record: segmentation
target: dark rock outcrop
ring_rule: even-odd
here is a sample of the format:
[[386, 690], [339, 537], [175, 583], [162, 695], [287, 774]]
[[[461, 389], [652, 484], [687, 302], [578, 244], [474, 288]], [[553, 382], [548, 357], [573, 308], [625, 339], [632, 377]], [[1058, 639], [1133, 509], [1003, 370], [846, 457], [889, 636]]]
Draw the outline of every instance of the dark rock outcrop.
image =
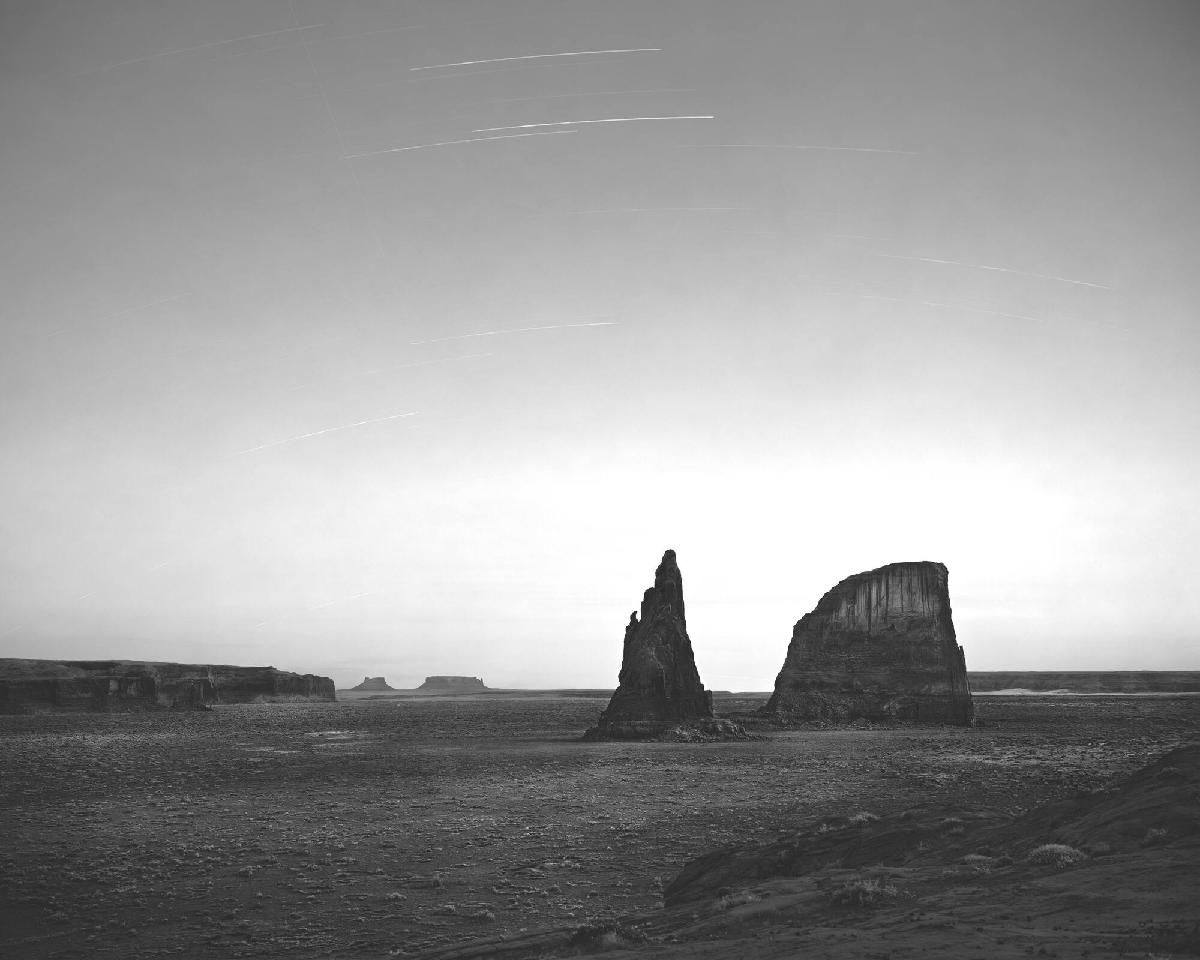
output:
[[312, 675], [299, 675], [269, 667], [243, 667], [112, 660], [96, 661], [60, 661], [0, 659], [0, 713], [11, 714], [68, 711], [110, 711], [152, 709], [205, 709], [216, 703], [294, 700], [335, 700], [333, 680]]
[[[626, 629], [618, 687], [595, 727], [585, 735], [591, 739], [643, 739], [661, 736], [678, 727], [681, 722], [711, 723], [713, 719], [712, 697], [700, 680], [686, 626], [682, 579], [673, 550], [667, 550], [655, 574], [654, 586], [645, 591], [639, 616], [634, 612]], [[715, 727], [710, 733], [721, 735]]]
[[830, 721], [903, 719], [970, 725], [974, 712], [962, 648], [957, 644], [948, 592], [948, 570], [942, 563], [924, 562], [895, 563], [852, 576], [835, 585], [795, 626], [787, 655], [763, 714], [803, 720]]
[[392, 691], [396, 689], [387, 684], [385, 677], [365, 677], [361, 683], [351, 688], [354, 691], [368, 691], [373, 692]]
[[279, 670], [272, 666], [260, 667], [243, 667], [223, 665], [208, 666], [217, 690], [218, 701], [225, 703], [305, 701], [309, 700], [324, 701], [336, 701], [335, 685], [332, 679], [318, 675], [302, 674]]
[[468, 693], [485, 691], [490, 690], [480, 678], [464, 676], [428, 676], [416, 690], [431, 693]]

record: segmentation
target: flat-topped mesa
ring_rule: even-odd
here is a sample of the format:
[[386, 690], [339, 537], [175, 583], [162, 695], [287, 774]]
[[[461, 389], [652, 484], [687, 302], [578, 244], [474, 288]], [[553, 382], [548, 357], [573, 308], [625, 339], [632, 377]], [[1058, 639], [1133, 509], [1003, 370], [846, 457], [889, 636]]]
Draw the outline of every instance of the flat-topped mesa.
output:
[[846, 578], [824, 595], [815, 608], [795, 624], [787, 655], [764, 714], [819, 721], [904, 719], [965, 725], [972, 723], [974, 712], [963, 650], [957, 643], [948, 592], [948, 570], [941, 562], [898, 562]]
[[485, 691], [489, 689], [480, 678], [464, 676], [446, 676], [427, 676], [421, 686], [415, 689], [427, 692], [470, 692]]
[[218, 703], [273, 702], [296, 700], [336, 700], [333, 681], [322, 676], [297, 674], [266, 667], [112, 660], [68, 661], [0, 659], [0, 713], [34, 713], [52, 711], [92, 711], [145, 710], [165, 708], [206, 709]]
[[394, 689], [387, 682], [385, 677], [380, 676], [378, 677], [365, 677], [361, 683], [351, 688], [351, 690], [363, 692], [380, 691], [393, 691]]
[[713, 719], [712, 698], [701, 682], [686, 627], [682, 580], [674, 550], [667, 550], [655, 574], [654, 586], [645, 591], [640, 611], [632, 613], [625, 634], [619, 684], [597, 725], [586, 736], [595, 739], [632, 739], [658, 736], [681, 722]]

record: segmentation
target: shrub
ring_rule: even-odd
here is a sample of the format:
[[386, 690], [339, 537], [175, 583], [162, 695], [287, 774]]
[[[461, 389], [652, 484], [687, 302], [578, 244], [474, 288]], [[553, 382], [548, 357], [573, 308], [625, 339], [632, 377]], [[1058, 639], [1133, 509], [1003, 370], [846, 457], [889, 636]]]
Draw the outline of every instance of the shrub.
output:
[[723, 911], [742, 905], [749, 903], [757, 902], [761, 900], [760, 896], [748, 890], [728, 893], [720, 896], [716, 903], [716, 909]]
[[898, 896], [899, 890], [889, 882], [883, 882], [876, 878], [864, 878], [860, 877], [847, 881], [839, 888], [832, 892], [831, 899], [835, 905], [847, 907], [870, 907]]
[[1142, 841], [1142, 845], [1147, 846], [1160, 845], [1166, 843], [1168, 834], [1168, 830], [1161, 828], [1149, 828], [1146, 833]]
[[1038, 865], [1052, 865], [1059, 869], [1069, 867], [1086, 859], [1086, 855], [1081, 851], [1065, 844], [1052, 843], [1041, 845], [1032, 850], [1027, 857], [1028, 862]]
[[634, 928], [611, 922], [591, 924], [578, 927], [568, 943], [570, 947], [589, 953], [602, 952], [636, 946], [646, 942], [646, 936]]

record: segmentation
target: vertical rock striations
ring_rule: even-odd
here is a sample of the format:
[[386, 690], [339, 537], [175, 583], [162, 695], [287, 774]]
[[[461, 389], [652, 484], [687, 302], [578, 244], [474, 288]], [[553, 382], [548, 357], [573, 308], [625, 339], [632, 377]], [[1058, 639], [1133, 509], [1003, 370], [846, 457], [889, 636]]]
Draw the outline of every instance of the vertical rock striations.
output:
[[695, 663], [691, 642], [687, 634], [681, 576], [673, 550], [667, 550], [655, 574], [654, 586], [645, 591], [639, 615], [634, 612], [626, 629], [618, 687], [589, 737], [595, 739], [632, 739], [659, 736], [681, 722], [712, 719], [713, 715], [711, 694], [703, 687]]
[[948, 592], [948, 570], [943, 564], [925, 561], [892, 564], [844, 579], [822, 597], [816, 607], [795, 625], [787, 655], [764, 713], [809, 720], [906, 719], [969, 725], [974, 715], [962, 647], [957, 644]]

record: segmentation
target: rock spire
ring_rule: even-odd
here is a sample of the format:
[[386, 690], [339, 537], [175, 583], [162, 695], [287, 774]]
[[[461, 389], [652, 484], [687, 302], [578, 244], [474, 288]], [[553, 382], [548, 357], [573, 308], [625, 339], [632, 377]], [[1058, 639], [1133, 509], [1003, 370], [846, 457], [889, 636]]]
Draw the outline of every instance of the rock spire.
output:
[[618, 688], [591, 735], [600, 737], [631, 738], [654, 736], [683, 721], [712, 719], [713, 715], [711, 695], [701, 683], [686, 626], [682, 579], [674, 550], [666, 550], [655, 574], [654, 586], [645, 591], [640, 610], [632, 613], [625, 634]]

